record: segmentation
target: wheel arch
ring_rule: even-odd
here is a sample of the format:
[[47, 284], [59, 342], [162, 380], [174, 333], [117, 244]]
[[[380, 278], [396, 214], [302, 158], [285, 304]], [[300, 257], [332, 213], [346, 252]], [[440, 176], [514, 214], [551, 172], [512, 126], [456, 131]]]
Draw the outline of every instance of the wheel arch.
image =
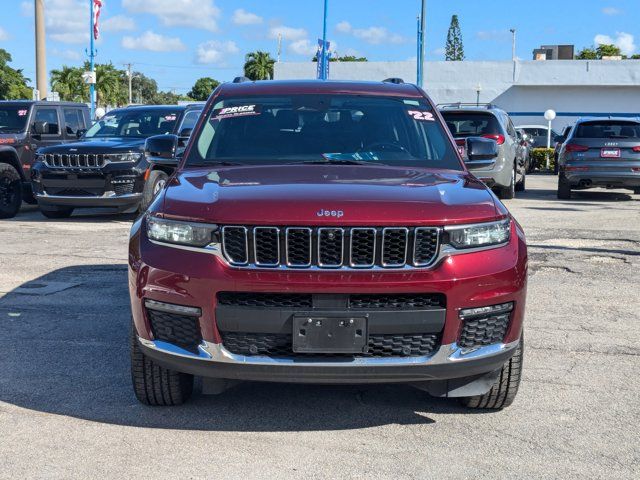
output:
[[0, 147], [0, 163], [8, 164], [14, 167], [17, 171], [22, 181], [26, 181], [26, 178], [22, 169], [17, 152], [13, 147], [3, 146], [5, 147]]

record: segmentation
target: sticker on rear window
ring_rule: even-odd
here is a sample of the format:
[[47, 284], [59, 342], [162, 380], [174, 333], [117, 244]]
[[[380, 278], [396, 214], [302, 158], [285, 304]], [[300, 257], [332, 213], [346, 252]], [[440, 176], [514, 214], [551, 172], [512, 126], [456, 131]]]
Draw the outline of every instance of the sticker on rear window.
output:
[[165, 115], [164, 118], [165, 121], [175, 121], [176, 119], [176, 115], [174, 114], [168, 114], [170, 115]]
[[26, 109], [22, 109], [17, 111], [18, 116], [26, 116], [28, 112], [28, 110]]
[[212, 117], [214, 120], [219, 119], [258, 115], [262, 112], [259, 105], [252, 104], [250, 105], [245, 105], [230, 107], [225, 107], [215, 111]]
[[435, 121], [435, 118], [432, 112], [428, 111], [410, 110], [408, 110], [407, 113], [416, 120], [421, 121]]

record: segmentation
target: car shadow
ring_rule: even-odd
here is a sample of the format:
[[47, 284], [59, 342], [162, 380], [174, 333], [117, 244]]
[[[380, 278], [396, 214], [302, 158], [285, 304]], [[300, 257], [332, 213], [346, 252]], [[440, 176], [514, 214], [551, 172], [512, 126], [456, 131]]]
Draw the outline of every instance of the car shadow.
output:
[[[569, 200], [563, 200], [557, 199], [557, 190], [553, 189], [529, 189], [525, 191], [516, 193], [516, 199], [521, 200], [526, 200], [543, 201], [547, 202], [551, 199], [556, 199], [558, 203], [563, 205], [590, 206], [602, 206], [602, 202], [617, 202], [624, 201], [639, 202], [640, 198], [634, 198], [632, 194], [623, 192], [617, 190], [609, 191], [601, 189], [593, 190], [576, 190], [572, 191], [572, 198]], [[547, 208], [545, 206], [544, 210], [556, 210], [553, 207]]]
[[[135, 400], [130, 382], [128, 341], [130, 317], [126, 264], [76, 266], [59, 269], [21, 285], [0, 299], [0, 396], [0, 401], [26, 409], [111, 424], [168, 429], [265, 432], [357, 429], [390, 424], [430, 424], [435, 422], [431, 414], [473, 413], [451, 400], [436, 399], [407, 385], [323, 386], [250, 382], [242, 383], [217, 396], [197, 395], [185, 405], [171, 408], [147, 407]], [[39, 294], [46, 285], [58, 286], [52, 294]]]
[[14, 218], [2, 220], [4, 222], [40, 223], [47, 222], [70, 222], [74, 223], [97, 222], [132, 222], [138, 217], [139, 213], [129, 213], [121, 212], [114, 208], [83, 208], [74, 210], [71, 217], [63, 219], [49, 219], [43, 216], [36, 205], [23, 205], [19, 213]]

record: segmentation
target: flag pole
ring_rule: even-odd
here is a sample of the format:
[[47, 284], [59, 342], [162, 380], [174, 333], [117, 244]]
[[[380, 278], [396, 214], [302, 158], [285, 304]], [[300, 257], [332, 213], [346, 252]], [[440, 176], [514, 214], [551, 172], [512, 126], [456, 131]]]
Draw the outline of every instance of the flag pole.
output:
[[[95, 54], [94, 45], [94, 21], [93, 0], [89, 0], [90, 14], [90, 49], [89, 53], [90, 63], [90, 70], [92, 73], [92, 75], [95, 70], [94, 59]], [[90, 90], [90, 117], [92, 121], [95, 119], [95, 85], [92, 81], [89, 86]]]
[[322, 62], [320, 71], [321, 73], [321, 79], [326, 80], [328, 75], [327, 74], [327, 52], [326, 43], [327, 21], [327, 16], [328, 0], [324, 0], [324, 8], [323, 31], [323, 35], [322, 40], [323, 42], [321, 54], [321, 62]]

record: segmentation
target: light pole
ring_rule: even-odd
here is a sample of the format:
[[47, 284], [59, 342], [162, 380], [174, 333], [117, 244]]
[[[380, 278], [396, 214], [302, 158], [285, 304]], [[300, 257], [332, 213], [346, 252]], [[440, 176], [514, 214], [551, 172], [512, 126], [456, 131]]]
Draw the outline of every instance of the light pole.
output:
[[418, 27], [418, 56], [417, 60], [418, 64], [417, 69], [418, 74], [417, 77], [417, 82], [418, 86], [422, 88], [424, 85], [424, 60], [425, 46], [426, 12], [426, 0], [422, 0], [421, 5], [421, 13], [419, 18]]
[[509, 30], [512, 34], [512, 61], [515, 62], [516, 60], [516, 30], [517, 29], [513, 28]]
[[322, 43], [321, 56], [320, 77], [323, 81], [327, 79], [327, 68], [326, 64], [327, 60], [326, 35], [327, 28], [328, 0], [324, 0], [324, 8], [323, 31]]
[[480, 102], [480, 94], [482, 90], [481, 84], [479, 82], [476, 87], [476, 95], [477, 93], [476, 100], [476, 105], [479, 106]]
[[47, 81], [46, 58], [45, 32], [44, 11], [44, 0], [35, 0], [35, 23], [36, 57], [36, 86], [39, 97], [36, 99], [47, 99]]

